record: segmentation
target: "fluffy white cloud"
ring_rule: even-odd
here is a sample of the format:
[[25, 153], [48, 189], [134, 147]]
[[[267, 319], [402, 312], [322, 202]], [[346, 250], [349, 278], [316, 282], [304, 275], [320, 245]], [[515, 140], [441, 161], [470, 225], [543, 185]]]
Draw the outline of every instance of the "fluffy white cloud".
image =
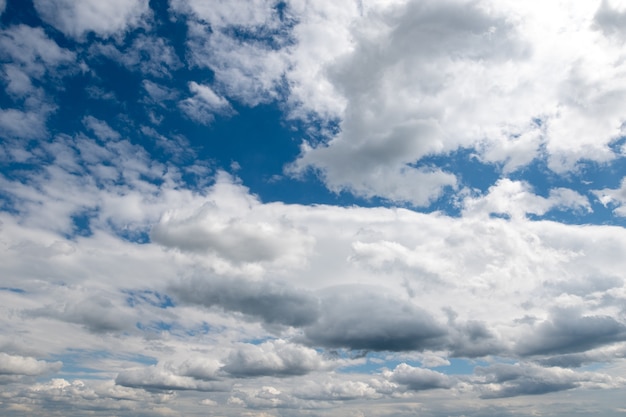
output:
[[551, 210], [558, 210], [591, 211], [590, 203], [586, 197], [570, 189], [558, 188], [550, 190], [549, 197], [544, 197], [534, 194], [532, 189], [527, 183], [505, 179], [500, 179], [494, 186], [490, 187], [486, 195], [474, 198], [470, 197], [464, 200], [464, 211], [467, 216], [475, 215], [504, 214], [516, 218], [521, 218], [529, 214], [542, 215]]
[[62, 363], [60, 362], [48, 362], [28, 357], [24, 357], [16, 355], [10, 355], [6, 353], [0, 352], [0, 375], [37, 376], [48, 373], [57, 371], [61, 369]]
[[439, 372], [427, 369], [413, 367], [403, 362], [392, 371], [387, 371], [382, 374], [393, 382], [406, 386], [407, 389], [417, 391], [441, 388], [450, 388], [453, 384], [451, 378]]
[[[320, 176], [331, 190], [347, 190], [366, 197], [381, 196], [394, 201], [408, 201], [421, 206], [436, 197], [441, 187], [456, 184], [451, 174], [432, 182], [426, 177], [407, 180], [413, 172], [420, 173], [415, 164], [428, 155], [444, 154], [462, 147], [475, 147], [484, 161], [502, 164], [505, 171], [512, 171], [541, 156], [545, 148], [550, 168], [558, 172], [571, 171], [582, 158], [605, 162], [617, 157], [607, 146], [623, 133], [622, 124], [626, 110], [623, 106], [624, 64], [612, 58], [623, 54], [623, 45], [603, 38], [594, 28], [594, 21], [605, 15], [618, 13], [604, 5], [596, 15], [598, 4], [591, 2], [584, 5], [554, 4], [550, 14], [531, 2], [521, 6], [513, 2], [422, 1], [390, 6], [365, 15], [351, 30], [354, 46], [338, 60], [329, 60], [323, 73], [346, 103], [345, 110], [338, 113], [341, 131], [324, 144], [303, 146], [301, 156], [291, 169], [297, 173], [310, 168], [320, 171]], [[402, 193], [393, 187], [397, 183], [410, 191]]]
[[193, 96], [179, 102], [179, 107], [188, 117], [197, 122], [203, 124], [209, 124], [214, 118], [214, 113], [227, 113], [232, 110], [229, 103], [225, 98], [218, 95], [208, 86], [199, 84], [193, 81], [189, 83], [189, 89]]
[[622, 179], [621, 183], [619, 188], [615, 189], [609, 189], [595, 190], [594, 193], [600, 201], [605, 207], [613, 207], [613, 212], [619, 216], [626, 217], [626, 179]]
[[325, 365], [323, 360], [315, 350], [297, 345], [291, 345], [281, 340], [265, 342], [259, 345], [243, 345], [229, 355], [222, 369], [231, 375], [238, 377], [283, 376], [303, 375], [313, 371], [322, 369]]
[[72, 0], [36, 0], [34, 4], [37, 11], [43, 19], [67, 35], [80, 39], [89, 32], [93, 32], [102, 37], [107, 37], [118, 34], [124, 34], [127, 30], [141, 25], [149, 13], [149, 0], [119, 0], [104, 2], [96, 0], [81, 1], [77, 2]]

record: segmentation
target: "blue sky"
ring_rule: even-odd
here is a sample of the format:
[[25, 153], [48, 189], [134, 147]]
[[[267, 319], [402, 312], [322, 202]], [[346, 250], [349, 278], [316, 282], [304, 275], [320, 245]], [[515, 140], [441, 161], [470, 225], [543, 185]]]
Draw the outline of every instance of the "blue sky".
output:
[[0, 0], [0, 414], [8, 416], [346, 416], [622, 416], [626, 381], [626, 230], [626, 3], [616, 0], [544, 2], [507, 0], [219, 1], [186, 0]]

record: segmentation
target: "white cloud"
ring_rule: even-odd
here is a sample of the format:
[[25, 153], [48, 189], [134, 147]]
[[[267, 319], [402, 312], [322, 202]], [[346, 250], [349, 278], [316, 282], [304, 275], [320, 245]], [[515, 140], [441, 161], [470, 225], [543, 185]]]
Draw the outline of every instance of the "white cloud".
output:
[[[537, 196], [526, 183], [503, 180], [483, 197], [469, 197], [459, 218], [400, 209], [263, 203], [234, 177], [220, 173], [212, 186], [193, 192], [183, 188], [174, 167], [152, 161], [141, 148], [116, 137], [100, 120], [88, 116], [82, 121], [91, 131], [108, 139], [103, 143], [82, 133], [20, 148], [39, 170], [27, 174], [27, 183], [2, 176], [1, 185], [17, 214], [1, 213], [0, 258], [4, 288], [0, 289], [0, 325], [9, 331], [0, 335], [0, 349], [21, 358], [73, 355], [88, 356], [80, 365], [91, 368], [96, 376], [119, 381], [96, 389], [96, 383], [57, 380], [29, 387], [12, 380], [3, 402], [14, 402], [14, 398], [33, 398], [27, 405], [38, 411], [54, 397], [62, 404], [77, 404], [80, 413], [96, 405], [124, 413], [153, 412], [147, 405], [172, 390], [179, 393], [181, 411], [206, 399], [230, 406], [240, 416], [241, 407], [332, 407], [341, 401], [354, 411], [365, 399], [393, 399], [396, 408], [417, 400], [430, 404], [452, 394], [459, 398], [448, 414], [458, 414], [479, 397], [506, 397], [576, 389], [578, 395], [594, 387], [619, 387], [620, 380], [549, 367], [556, 362], [575, 364], [601, 357], [616, 374], [623, 354], [610, 349], [622, 340], [626, 238], [623, 227], [580, 226], [529, 220], [526, 216], [560, 207], [588, 210], [586, 197], [558, 188], [546, 197]], [[442, 366], [453, 359], [494, 355], [515, 360], [531, 355], [543, 365], [504, 381], [507, 369], [491, 369], [470, 377], [448, 377], [408, 365], [390, 371], [392, 376], [360, 373], [345, 364], [373, 364], [332, 358], [355, 355], [367, 350], [394, 350]], [[75, 213], [87, 213], [91, 233], [84, 236], [73, 233]], [[570, 320], [553, 312], [561, 308], [575, 308]], [[509, 213], [513, 219], [489, 218], [490, 212]], [[341, 372], [327, 372], [340, 363]]]
[[47, 71], [54, 71], [55, 67], [62, 65], [67, 65], [76, 61], [75, 53], [60, 47], [52, 40], [48, 38], [43, 29], [30, 27], [25, 25], [16, 25], [4, 30], [0, 33], [0, 45], [2, 49], [0, 56], [4, 59], [10, 58], [12, 62], [17, 63], [29, 76], [40, 77]]
[[[454, 183], [451, 179], [437, 183], [414, 181], [411, 191], [401, 195], [395, 189], [381, 185], [396, 182], [408, 186], [403, 177], [414, 169], [413, 164], [430, 155], [444, 154], [462, 147], [476, 147], [484, 161], [502, 164], [505, 171], [513, 171], [542, 156], [542, 149], [546, 149], [549, 167], [559, 173], [574, 169], [582, 158], [603, 162], [616, 158], [607, 145], [620, 136], [625, 115], [623, 74], [626, 69], [622, 61], [612, 58], [624, 54], [622, 45], [602, 38], [592, 27], [597, 5], [554, 4], [551, 14], [531, 2], [522, 6], [515, 2], [433, 2], [425, 1], [394, 5], [371, 12], [352, 26], [351, 33], [354, 43], [341, 58], [325, 61], [322, 79], [332, 82], [334, 92], [345, 100], [345, 110], [339, 112], [341, 132], [333, 136], [328, 143], [303, 147], [301, 156], [293, 166], [298, 173], [310, 167], [321, 171], [321, 177], [331, 190], [347, 190], [363, 196], [377, 195], [395, 201], [407, 201], [420, 205], [427, 202], [414, 188], [423, 189], [421, 195], [437, 196], [437, 189]], [[295, 82], [293, 92], [305, 87]]]
[[446, 375], [432, 370], [422, 368], [418, 368], [402, 363], [396, 367], [393, 371], [387, 371], [382, 374], [393, 382], [406, 386], [406, 389], [418, 391], [441, 388], [450, 388], [453, 384], [452, 379]]
[[236, 0], [225, 2], [219, 2], [215, 4], [209, 4], [201, 0], [174, 0], [170, 3], [172, 8], [180, 12], [191, 12], [200, 19], [210, 23], [210, 24], [218, 29], [231, 25], [246, 26], [256, 26], [267, 25], [275, 14], [275, 2], [271, 0]]
[[47, 373], [59, 371], [63, 363], [59, 362], [48, 362], [32, 358], [6, 354], [7, 353], [0, 352], [0, 375], [13, 375], [36, 376], [42, 375]]
[[613, 212], [619, 216], [626, 217], [626, 179], [622, 179], [621, 183], [619, 188], [615, 189], [610, 189], [594, 190], [593, 192], [600, 201], [605, 207], [614, 207]]
[[90, 51], [94, 56], [103, 55], [121, 64], [130, 70], [140, 70], [143, 74], [161, 78], [171, 78], [172, 72], [182, 67], [183, 65], [177, 55], [173, 48], [165, 39], [154, 36], [148, 36], [141, 34], [134, 39], [131, 45], [125, 48], [121, 48], [112, 44], [96, 44], [91, 47]]
[[89, 32], [94, 32], [101, 37], [107, 37], [119, 34], [123, 34], [130, 29], [141, 25], [149, 13], [149, 0], [119, 0], [104, 2], [96, 0], [77, 1], [69, 0], [36, 0], [34, 4], [37, 11], [43, 19], [67, 35], [80, 39]]
[[167, 247], [177, 248], [183, 251], [214, 254], [225, 261], [234, 265], [249, 264], [273, 264], [297, 266], [303, 264], [314, 243], [313, 239], [291, 224], [289, 217], [282, 217], [280, 204], [274, 205], [262, 205], [257, 198], [246, 193], [244, 189], [232, 183], [233, 179], [227, 174], [222, 172], [218, 175], [216, 184], [212, 188], [219, 200], [206, 199], [197, 201], [197, 205], [165, 212], [158, 223], [152, 228], [151, 235], [155, 242]]
[[189, 82], [189, 89], [193, 96], [179, 102], [179, 107], [188, 117], [197, 122], [203, 124], [208, 124], [213, 121], [215, 113], [220, 114], [229, 113], [231, 109], [229, 102], [224, 98], [215, 93], [211, 87], [193, 82]]
[[241, 345], [229, 355], [222, 370], [236, 377], [283, 376], [303, 375], [323, 368], [328, 367], [317, 352], [313, 349], [287, 343], [281, 340], [267, 341], [259, 345]]
[[3, 129], [6, 137], [33, 139], [42, 138], [47, 133], [46, 122], [51, 109], [43, 107], [40, 112], [32, 111], [23, 111], [15, 109], [0, 109], [0, 125]]
[[466, 215], [474, 215], [505, 214], [515, 218], [520, 218], [529, 214], [542, 215], [553, 209], [581, 211], [591, 212], [591, 207], [588, 199], [571, 189], [557, 188], [551, 190], [548, 197], [544, 197], [534, 194], [528, 183], [506, 179], [500, 179], [494, 186], [490, 187], [486, 195], [474, 198], [469, 197], [464, 200], [464, 210]]
[[[111, 128], [105, 121], [99, 120], [91, 116], [87, 116], [83, 118], [83, 124], [87, 127], [94, 132], [95, 135], [101, 140], [105, 140], [110, 139], [117, 140], [121, 138], [120, 134]], [[89, 146], [89, 142], [84, 145]]]

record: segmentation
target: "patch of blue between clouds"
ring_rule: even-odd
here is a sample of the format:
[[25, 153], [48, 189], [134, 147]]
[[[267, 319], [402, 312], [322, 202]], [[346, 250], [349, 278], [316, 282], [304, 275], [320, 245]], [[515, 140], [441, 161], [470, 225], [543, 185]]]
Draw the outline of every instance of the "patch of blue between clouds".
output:
[[[595, 190], [619, 188], [621, 180], [626, 176], [626, 165], [621, 157], [606, 163], [583, 160], [578, 163], [575, 170], [565, 175], [558, 175], [549, 169], [545, 158], [537, 158], [527, 166], [510, 174], [509, 179], [519, 181], [525, 181], [531, 186], [534, 193], [547, 198], [552, 190], [556, 188], [564, 188], [571, 189], [588, 198], [590, 204], [591, 212], [584, 209], [565, 210], [557, 208], [551, 210], [542, 215], [527, 215], [532, 220], [552, 220], [567, 224], [596, 224], [626, 226], [626, 219], [613, 214], [613, 206], [605, 207], [591, 191]], [[626, 138], [624, 138], [614, 143], [622, 143]]]
[[20, 294], [24, 294], [27, 292], [24, 290], [19, 288], [7, 287], [0, 287], [0, 291], [5, 291]]
[[127, 295], [126, 302], [128, 306], [133, 307], [143, 303], [146, 303], [150, 305], [164, 309], [175, 306], [174, 302], [168, 295], [159, 293], [158, 291], [146, 290], [124, 290], [123, 293]]
[[218, 333], [219, 328], [211, 326], [208, 322], [203, 322], [194, 327], [184, 327], [176, 322], [156, 321], [146, 323], [137, 322], [135, 325], [136, 328], [147, 333], [160, 333], [165, 332], [174, 336], [189, 337], [204, 335], [211, 333]]
[[[58, 375], [65, 378], [72, 378], [102, 380], [110, 379], [110, 375], [105, 373], [101, 370], [91, 366], [84, 365], [106, 360], [117, 361], [122, 361], [144, 366], [156, 365], [158, 361], [154, 358], [149, 356], [138, 354], [134, 354], [114, 353], [109, 351], [99, 350], [77, 349], [68, 349], [64, 354], [53, 355], [48, 359], [51, 361], [61, 361], [63, 364], [62, 368]], [[42, 380], [47, 380], [47, 378], [42, 377]]]

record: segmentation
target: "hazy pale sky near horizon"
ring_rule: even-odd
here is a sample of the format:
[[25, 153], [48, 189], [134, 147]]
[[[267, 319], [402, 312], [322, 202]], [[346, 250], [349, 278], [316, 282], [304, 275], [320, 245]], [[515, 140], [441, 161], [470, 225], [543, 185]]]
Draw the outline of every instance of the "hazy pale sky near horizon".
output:
[[347, 417], [625, 416], [626, 381], [626, 1], [610, 0], [288, 0], [0, 0], [0, 413], [4, 416], [84, 416]]

